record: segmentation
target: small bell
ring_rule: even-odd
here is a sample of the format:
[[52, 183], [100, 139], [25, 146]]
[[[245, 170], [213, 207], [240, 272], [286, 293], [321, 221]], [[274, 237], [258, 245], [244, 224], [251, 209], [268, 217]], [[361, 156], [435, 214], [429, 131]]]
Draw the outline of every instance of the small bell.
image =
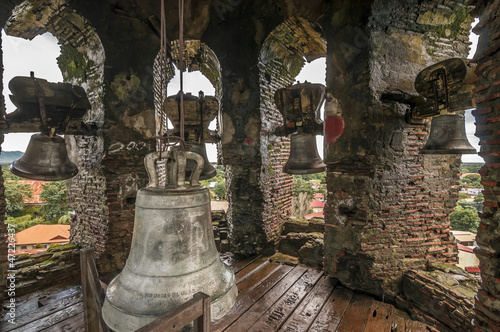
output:
[[69, 159], [64, 138], [56, 135], [52, 137], [46, 136], [39, 133], [32, 135], [26, 151], [22, 157], [14, 161], [9, 170], [14, 174], [24, 178], [45, 181], [55, 181], [68, 179], [75, 176], [78, 172], [77, 166]]
[[283, 168], [283, 172], [291, 174], [309, 174], [322, 172], [326, 170], [326, 166], [323, 162], [318, 153], [315, 136], [312, 134], [302, 133], [291, 134], [290, 153], [289, 158]]
[[[203, 158], [204, 162], [204, 166], [199, 179], [202, 180], [206, 180], [216, 176], [216, 170], [210, 163], [207, 156], [206, 147], [204, 143], [199, 144], [195, 143], [190, 143], [186, 150], [199, 154]], [[187, 159], [186, 168], [186, 178], [190, 178], [193, 171], [196, 167], [196, 163], [192, 160]]]
[[462, 111], [462, 114], [458, 113], [441, 115], [432, 118], [431, 129], [428, 140], [420, 152], [423, 154], [475, 154], [477, 153], [475, 149], [467, 140], [465, 128], [465, 118]]

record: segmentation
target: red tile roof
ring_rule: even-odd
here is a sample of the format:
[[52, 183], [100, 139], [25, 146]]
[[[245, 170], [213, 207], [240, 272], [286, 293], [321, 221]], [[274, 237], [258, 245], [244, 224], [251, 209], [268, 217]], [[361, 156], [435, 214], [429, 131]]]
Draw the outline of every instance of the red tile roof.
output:
[[323, 200], [324, 198], [324, 194], [322, 193], [315, 193], [314, 198], [319, 200]]
[[465, 267], [466, 271], [470, 273], [480, 273], [480, 268], [478, 267]]
[[459, 250], [464, 251], [470, 253], [474, 253], [473, 249], [469, 247], [463, 245], [459, 243], [457, 245]]
[[310, 206], [313, 208], [324, 208], [325, 204], [325, 202], [322, 202], [318, 200], [314, 199], [311, 203]]
[[32, 189], [33, 193], [33, 198], [30, 200], [23, 202], [26, 204], [40, 204], [44, 202], [40, 200], [40, 195], [42, 191], [42, 185], [49, 182], [45, 181], [27, 180], [26, 180], [20, 180], [21, 183], [30, 185]]
[[314, 213], [303, 216], [308, 220], [309, 220], [313, 218], [324, 218], [324, 211], [321, 211]]
[[20, 245], [37, 244], [56, 243], [60, 243], [69, 242], [69, 231], [70, 225], [36, 225], [34, 226], [19, 232], [15, 234], [16, 246]]

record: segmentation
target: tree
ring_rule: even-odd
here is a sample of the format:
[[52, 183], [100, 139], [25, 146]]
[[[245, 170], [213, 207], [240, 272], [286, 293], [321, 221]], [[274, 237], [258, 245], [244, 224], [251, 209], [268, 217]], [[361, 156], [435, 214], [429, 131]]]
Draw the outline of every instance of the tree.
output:
[[226, 191], [225, 182], [221, 182], [223, 181], [216, 183], [213, 190], [216, 195], [221, 199], [225, 199], [226, 193]]
[[459, 193], [459, 198], [461, 199], [465, 199], [470, 198], [468, 197], [470, 196], [465, 193], [461, 193], [463, 192]]
[[307, 198], [311, 200], [314, 198], [314, 191], [311, 183], [303, 178], [301, 175], [295, 175], [294, 178], [293, 196], [298, 198], [299, 194], [299, 193], [303, 192], [307, 194]]
[[462, 206], [458, 205], [455, 211], [452, 212], [449, 217], [450, 219], [450, 225], [453, 230], [459, 230], [468, 231], [476, 233], [479, 225], [479, 218], [476, 209], [464, 209]]
[[55, 181], [47, 183], [42, 186], [42, 191], [40, 195], [40, 199], [44, 201], [40, 209], [40, 211], [44, 217], [47, 222], [52, 223], [57, 223], [60, 217], [61, 217], [71, 210], [69, 206], [66, 186], [65, 182], [61, 181]]
[[15, 214], [20, 212], [25, 208], [24, 202], [32, 198], [33, 196], [32, 190], [31, 186], [27, 184], [23, 184], [17, 181], [4, 181], [5, 193], [5, 197], [7, 205], [7, 210], [8, 214]]
[[296, 196], [292, 197], [292, 212], [294, 216], [300, 218], [304, 218], [304, 216], [312, 210], [310, 206], [311, 199], [307, 197], [309, 195], [305, 192], [301, 192]]

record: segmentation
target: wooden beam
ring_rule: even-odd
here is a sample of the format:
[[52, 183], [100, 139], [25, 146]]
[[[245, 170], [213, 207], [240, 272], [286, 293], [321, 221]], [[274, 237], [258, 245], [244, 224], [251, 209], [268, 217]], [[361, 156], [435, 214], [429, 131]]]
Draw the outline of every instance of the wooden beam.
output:
[[153, 332], [176, 331], [180, 330], [183, 327], [193, 321], [194, 321], [198, 332], [206, 332], [210, 331], [210, 297], [203, 293], [199, 292], [194, 295], [192, 299], [186, 302], [139, 329], [135, 332]]

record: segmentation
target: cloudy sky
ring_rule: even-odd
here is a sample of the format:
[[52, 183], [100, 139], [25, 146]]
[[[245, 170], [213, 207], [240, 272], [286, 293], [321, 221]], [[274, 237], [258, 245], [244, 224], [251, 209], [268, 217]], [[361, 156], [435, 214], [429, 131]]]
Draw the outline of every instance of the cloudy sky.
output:
[[[15, 76], [30, 76], [30, 71], [34, 71], [36, 76], [52, 82], [61, 82], [63, 78], [55, 60], [61, 53], [55, 37], [48, 33], [37, 37], [30, 41], [8, 36], [2, 31], [2, 42], [4, 73], [3, 79], [4, 87], [3, 93], [6, 101], [7, 113], [16, 110], [9, 98], [8, 82]], [[184, 73], [184, 91], [197, 95], [199, 90], [205, 91], [205, 95], [214, 95], [214, 88], [200, 72]], [[305, 81], [325, 84], [325, 57], [314, 61], [306, 65], [296, 79], [301, 82]], [[31, 134], [7, 134], [2, 145], [2, 151], [25, 151]], [[474, 120], [470, 110], [466, 112], [466, 130], [469, 141], [479, 151], [478, 138], [474, 136], [475, 129]], [[175, 94], [179, 89], [179, 79], [176, 74], [169, 86], [169, 94]], [[216, 148], [214, 144], [207, 144], [207, 153], [210, 161], [216, 162]], [[476, 155], [462, 155], [462, 162], [483, 162], [482, 158]], [[318, 135], [317, 140], [319, 153], [323, 158], [323, 137]], [[473, 56], [477, 43], [477, 36], [471, 33], [471, 40], [474, 44], [469, 59]], [[210, 127], [214, 128], [214, 124]]]

